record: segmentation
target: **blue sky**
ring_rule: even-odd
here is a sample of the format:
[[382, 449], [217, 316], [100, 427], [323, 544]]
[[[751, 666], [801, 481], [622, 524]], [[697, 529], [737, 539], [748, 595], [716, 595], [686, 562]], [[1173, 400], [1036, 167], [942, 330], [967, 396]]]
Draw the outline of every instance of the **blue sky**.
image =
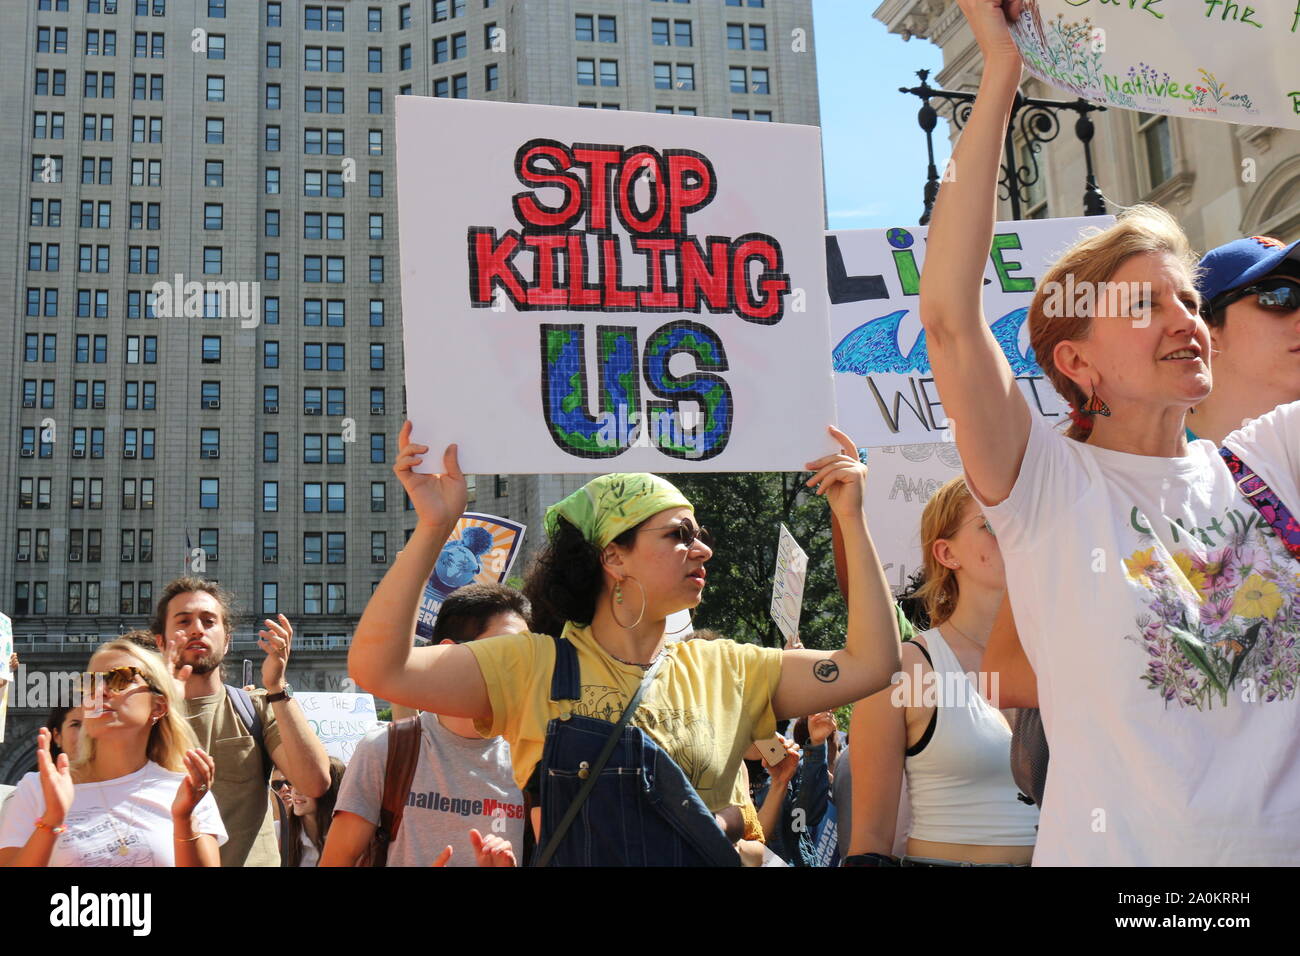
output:
[[[879, 228], [915, 224], [921, 215], [927, 163], [924, 134], [915, 120], [921, 101], [896, 89], [917, 84], [916, 69], [931, 68], [931, 84], [942, 63], [940, 48], [925, 40], [904, 41], [870, 16], [880, 0], [813, 0], [814, 30], [818, 66], [829, 223], [831, 229]], [[936, 161], [941, 171], [948, 156], [947, 122], [941, 119], [935, 131]]]

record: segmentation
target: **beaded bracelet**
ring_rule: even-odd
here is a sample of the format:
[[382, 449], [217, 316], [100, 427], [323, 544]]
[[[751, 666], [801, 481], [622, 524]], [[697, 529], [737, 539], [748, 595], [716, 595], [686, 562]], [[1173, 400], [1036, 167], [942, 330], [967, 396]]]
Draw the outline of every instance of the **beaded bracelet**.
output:
[[43, 818], [38, 818], [34, 824], [36, 829], [45, 829], [55, 835], [60, 835], [66, 832], [68, 828], [63, 824], [52, 826], [44, 822]]

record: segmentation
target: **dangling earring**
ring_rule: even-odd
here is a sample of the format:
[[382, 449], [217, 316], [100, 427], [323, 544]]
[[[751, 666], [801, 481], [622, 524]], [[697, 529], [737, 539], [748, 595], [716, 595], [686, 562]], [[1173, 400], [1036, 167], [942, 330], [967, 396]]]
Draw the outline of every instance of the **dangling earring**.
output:
[[622, 604], [622, 597], [621, 582], [616, 583], [612, 596], [611, 615], [619, 626], [626, 630], [635, 629], [641, 622], [646, 611], [648, 602], [646, 593], [644, 588], [636, 578], [628, 576], [628, 579], [634, 581], [640, 589], [642, 594], [642, 607], [635, 621], [630, 625], [624, 625], [618, 620], [614, 604]]
[[1108, 405], [1098, 396], [1094, 387], [1091, 396], [1081, 410], [1083, 414], [1092, 417], [1098, 416], [1111, 417], [1111, 411]]

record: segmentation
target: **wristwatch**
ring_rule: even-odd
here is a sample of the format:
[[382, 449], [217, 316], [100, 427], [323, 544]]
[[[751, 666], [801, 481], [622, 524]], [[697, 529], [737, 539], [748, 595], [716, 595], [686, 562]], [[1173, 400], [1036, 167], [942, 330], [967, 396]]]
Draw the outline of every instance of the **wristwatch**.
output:
[[273, 703], [293, 698], [292, 689], [290, 684], [286, 682], [280, 692], [273, 694], [268, 694], [266, 698], [267, 703]]

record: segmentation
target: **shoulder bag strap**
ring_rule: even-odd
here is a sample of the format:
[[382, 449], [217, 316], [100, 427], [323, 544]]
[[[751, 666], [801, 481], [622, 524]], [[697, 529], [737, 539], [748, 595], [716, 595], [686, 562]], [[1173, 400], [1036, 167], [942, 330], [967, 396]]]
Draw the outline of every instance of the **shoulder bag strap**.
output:
[[385, 866], [388, 849], [400, 828], [408, 795], [418, 761], [421, 732], [419, 715], [392, 723], [388, 730], [388, 757], [385, 769], [385, 780], [380, 812], [379, 837], [381, 842], [376, 851], [372, 866]]
[[1272, 489], [1233, 452], [1228, 447], [1221, 447], [1219, 451], [1235, 481], [1240, 492], [1261, 514], [1273, 529], [1278, 538], [1295, 559], [1300, 560], [1300, 524]]
[[557, 825], [538, 861], [537, 866], [546, 867], [596, 784], [624, 729], [637, 709], [646, 691], [656, 676], [667, 655], [662, 655], [648, 670], [638, 688], [609, 735], [602, 750], [589, 770], [589, 774], [576, 796]]
[[265, 747], [262, 722], [250, 693], [240, 686], [232, 685], [225, 685], [227, 693], [237, 714], [246, 728], [253, 737], [260, 756], [264, 780], [270, 780], [270, 760]]

